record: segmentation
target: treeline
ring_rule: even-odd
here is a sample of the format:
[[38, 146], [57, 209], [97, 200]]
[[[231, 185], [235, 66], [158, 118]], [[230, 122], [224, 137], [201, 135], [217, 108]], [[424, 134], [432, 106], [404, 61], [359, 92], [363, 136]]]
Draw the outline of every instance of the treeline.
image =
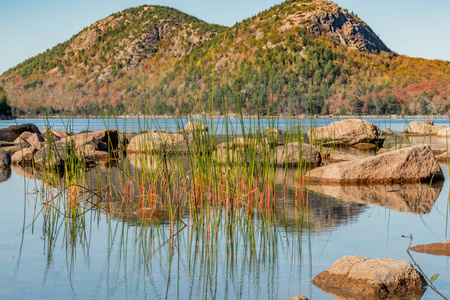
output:
[[0, 119], [6, 117], [10, 117], [13, 115], [11, 109], [7, 95], [1, 85], [0, 87]]

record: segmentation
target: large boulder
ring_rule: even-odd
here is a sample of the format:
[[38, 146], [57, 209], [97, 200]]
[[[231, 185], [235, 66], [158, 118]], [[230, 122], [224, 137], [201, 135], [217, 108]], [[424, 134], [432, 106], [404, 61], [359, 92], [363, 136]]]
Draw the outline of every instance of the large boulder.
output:
[[276, 148], [276, 156], [271, 158], [271, 163], [278, 166], [289, 166], [296, 167], [305, 164], [309, 166], [320, 166], [322, 162], [322, 158], [320, 152], [310, 145], [305, 143], [293, 142]]
[[360, 143], [368, 143], [378, 145], [382, 145], [385, 139], [383, 132], [375, 125], [364, 120], [356, 119], [351, 119], [334, 122], [327, 126], [316, 128], [312, 128], [307, 131], [308, 136], [311, 141], [316, 141], [321, 143], [325, 146], [330, 145], [344, 146], [348, 145], [352, 145]]
[[12, 142], [20, 136], [23, 132], [40, 133], [39, 129], [33, 124], [23, 124], [21, 125], [14, 125], [7, 127], [9, 128], [0, 129], [0, 141], [5, 141]]
[[9, 168], [11, 165], [11, 155], [7, 152], [1, 149], [0, 150], [0, 169]]
[[400, 297], [404, 297], [423, 294], [425, 290], [425, 281], [421, 274], [408, 262], [404, 261], [385, 258], [366, 258], [356, 255], [349, 255], [341, 258], [334, 262], [329, 269], [317, 275], [312, 281], [315, 285], [328, 292], [341, 296], [357, 296], [361, 299], [366, 299], [365, 297], [385, 298], [395, 296]]
[[325, 184], [339, 184], [343, 185], [360, 184], [411, 183], [437, 181], [444, 180], [444, 175], [431, 149], [428, 145], [417, 145], [415, 146], [386, 153], [371, 157], [345, 162], [330, 165], [314, 169], [309, 172], [310, 181]]
[[157, 153], [161, 151], [170, 152], [174, 152], [181, 151], [185, 143], [185, 139], [182, 134], [161, 132], [149, 132], [137, 135], [133, 138], [131, 140], [128, 145], [127, 150], [128, 153]]
[[416, 121], [412, 121], [404, 132], [408, 134], [424, 136], [429, 135], [437, 135], [440, 130], [448, 128], [449, 127], [443, 126], [435, 126], [431, 124], [428, 122]]

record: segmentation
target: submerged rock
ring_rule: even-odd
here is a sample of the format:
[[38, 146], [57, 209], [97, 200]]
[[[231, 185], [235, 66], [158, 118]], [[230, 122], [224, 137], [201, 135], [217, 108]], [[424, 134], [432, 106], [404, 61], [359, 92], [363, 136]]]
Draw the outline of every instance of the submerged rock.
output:
[[366, 258], [356, 255], [347, 255], [335, 261], [329, 269], [317, 275], [311, 282], [327, 292], [332, 293], [341, 297], [350, 296], [356, 296], [360, 299], [385, 298], [393, 296], [413, 297], [424, 293], [425, 289], [425, 281], [422, 276], [409, 262], [384, 258]]
[[360, 143], [368, 143], [378, 145], [382, 145], [385, 139], [385, 137], [381, 130], [375, 125], [364, 120], [356, 119], [351, 119], [334, 122], [327, 126], [316, 128], [312, 128], [308, 130], [307, 134], [310, 140], [321, 142], [324, 146], [331, 145], [343, 146], [348, 145], [354, 145]]
[[433, 255], [437, 255], [450, 256], [450, 241], [446, 241], [446, 242], [439, 243], [435, 243], [424, 245], [419, 245], [409, 248], [415, 252], [419, 252]]
[[415, 146], [386, 153], [371, 157], [329, 165], [311, 170], [309, 174], [311, 183], [317, 182], [323, 184], [339, 184], [343, 185], [360, 184], [408, 183], [438, 181], [444, 180], [444, 175], [428, 144]]

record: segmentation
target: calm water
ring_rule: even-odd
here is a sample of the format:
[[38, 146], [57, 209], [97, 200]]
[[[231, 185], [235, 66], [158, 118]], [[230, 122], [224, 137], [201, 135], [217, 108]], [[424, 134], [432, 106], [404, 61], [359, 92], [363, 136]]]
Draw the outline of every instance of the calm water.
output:
[[[135, 220], [107, 214], [94, 208], [84, 215], [83, 228], [73, 240], [65, 229], [63, 216], [49, 225], [44, 217], [39, 179], [28, 179], [20, 168], [0, 173], [0, 199], [2, 206], [0, 213], [0, 281], [1, 299], [275, 299], [289, 299], [296, 295], [304, 295], [312, 299], [333, 299], [332, 295], [325, 293], [310, 283], [313, 277], [328, 268], [333, 262], [344, 255], [357, 254], [368, 257], [386, 257], [411, 261], [406, 252], [409, 240], [400, 236], [412, 234], [416, 245], [450, 240], [448, 167], [442, 165], [446, 180], [444, 184], [431, 187], [414, 185], [381, 189], [327, 190], [335, 196], [339, 195], [341, 200], [309, 194], [307, 214], [301, 212], [292, 197], [277, 193], [276, 222], [268, 223], [257, 214], [251, 222], [235, 217], [223, 217], [213, 234], [206, 227], [194, 226], [187, 216], [182, 220], [188, 225], [169, 243], [170, 228], [164, 224], [143, 227]], [[450, 295], [450, 257], [411, 253], [428, 276], [439, 273], [435, 286], [445, 295]], [[103, 120], [87, 120], [75, 119], [73, 131], [102, 129]], [[404, 128], [405, 120], [371, 119], [383, 129], [388, 127], [399, 131]], [[112, 183], [117, 181], [115, 168], [102, 170], [95, 178], [109, 177]], [[177, 127], [175, 120], [164, 120], [164, 129], [173, 130]], [[432, 290], [428, 289], [422, 299], [440, 299]], [[64, 129], [61, 120], [49, 120], [50, 125], [56, 129]], [[42, 128], [42, 120], [17, 120], [17, 124], [31, 122]], [[392, 202], [396, 197], [408, 200], [399, 206]], [[292, 123], [280, 120], [279, 129]], [[331, 120], [313, 120], [318, 126]], [[435, 124], [448, 124], [448, 120], [435, 120]], [[132, 130], [132, 121], [127, 119], [127, 130]], [[2, 128], [14, 122], [1, 121]], [[236, 224], [231, 230], [226, 226], [226, 222]], [[119, 129], [123, 129], [123, 120], [118, 120]]]
[[[70, 121], [66, 119], [30, 119], [0, 120], [0, 129], [12, 125], [19, 124], [32, 123], [41, 128], [49, 127], [60, 130], [68, 130], [74, 132], [79, 132], [85, 130], [99, 130], [107, 128], [136, 132], [153, 129], [169, 131], [175, 131], [183, 129], [185, 124], [190, 120], [186, 119], [175, 119], [171, 118], [163, 119], [138, 119], [134, 118], [124, 119], [74, 119]], [[300, 126], [306, 131], [310, 126], [317, 127], [324, 126], [334, 121], [338, 121], [342, 119], [327, 118], [325, 119], [263, 119], [259, 121], [255, 119], [244, 119], [243, 123], [246, 131], [250, 129], [259, 128], [263, 129], [267, 126], [275, 127], [282, 130], [296, 126]], [[398, 132], [402, 131], [411, 121], [415, 120], [424, 121], [424, 119], [377, 118], [367, 119], [362, 118], [376, 125], [382, 130], [389, 128]], [[213, 119], [213, 133], [225, 133], [226, 129], [224, 120], [220, 119]], [[229, 119], [229, 133], [234, 132], [241, 133], [241, 123], [239, 119]], [[438, 125], [450, 126], [450, 118], [435, 118], [433, 124]], [[206, 124], [210, 125], [212, 121], [207, 121]]]

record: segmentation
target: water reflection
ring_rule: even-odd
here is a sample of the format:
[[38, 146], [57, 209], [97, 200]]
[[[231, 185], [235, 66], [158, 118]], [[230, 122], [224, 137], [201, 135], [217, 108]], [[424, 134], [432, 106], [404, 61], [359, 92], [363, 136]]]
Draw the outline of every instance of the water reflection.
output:
[[309, 189], [314, 192], [350, 202], [364, 204], [373, 204], [402, 212], [406, 212], [416, 214], [428, 214], [432, 209], [435, 202], [438, 198], [443, 186], [443, 181], [431, 184], [416, 184], [394, 185], [357, 186], [321, 185], [310, 185]]

